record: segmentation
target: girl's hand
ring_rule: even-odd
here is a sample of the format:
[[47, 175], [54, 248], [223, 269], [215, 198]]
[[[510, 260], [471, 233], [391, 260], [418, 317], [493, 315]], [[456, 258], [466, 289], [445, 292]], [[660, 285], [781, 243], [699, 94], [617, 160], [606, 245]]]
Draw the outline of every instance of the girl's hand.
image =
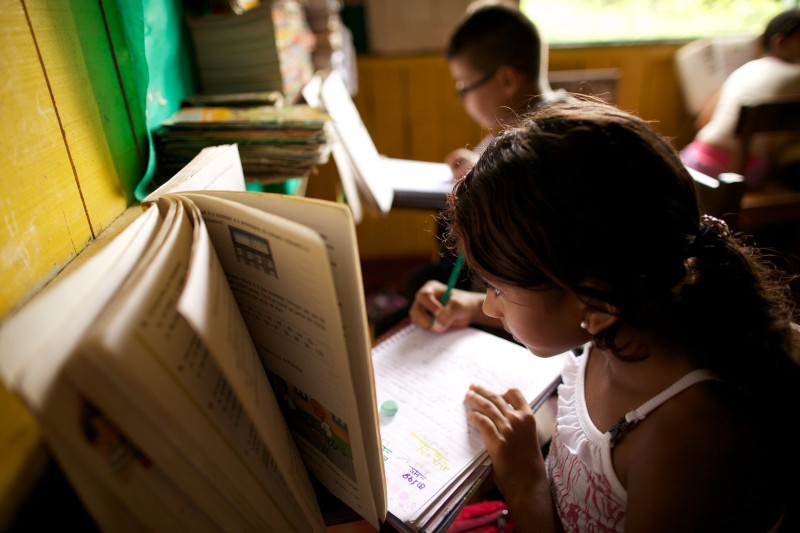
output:
[[469, 408], [468, 418], [481, 433], [486, 448], [491, 458], [497, 486], [511, 507], [514, 503], [527, 508], [534, 501], [541, 498], [542, 486], [547, 487], [544, 462], [540, 447], [534, 415], [521, 392], [517, 389], [511, 389], [502, 395], [493, 393], [478, 385], [472, 385], [464, 398]]
[[443, 307], [440, 302], [447, 288], [445, 284], [435, 280], [427, 281], [417, 292], [409, 311], [409, 316], [412, 322], [423, 328], [438, 332], [442, 332], [452, 327], [465, 327], [474, 322], [477, 314], [482, 315], [483, 294], [456, 289], [452, 289], [447, 305]]

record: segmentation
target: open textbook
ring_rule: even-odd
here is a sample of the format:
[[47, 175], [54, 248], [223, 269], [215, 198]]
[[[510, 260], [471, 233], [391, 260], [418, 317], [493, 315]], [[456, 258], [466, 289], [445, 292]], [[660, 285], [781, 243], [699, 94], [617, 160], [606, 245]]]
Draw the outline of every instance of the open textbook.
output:
[[61, 282], [41, 294], [3, 324], [0, 334], [0, 367], [5, 384], [23, 398], [41, 422], [49, 447], [92, 515], [105, 531], [325, 531], [325, 524], [308, 473], [377, 529], [387, 512], [368, 330], [354, 226], [348, 207], [334, 203], [279, 195], [243, 192], [245, 187], [236, 145], [206, 148], [195, 160], [143, 202], [144, 212], [99, 252]]
[[679, 82], [687, 110], [694, 116], [699, 115], [718, 91], [730, 74], [745, 63], [757, 57], [757, 37], [753, 35], [721, 35], [694, 40], [681, 47], [675, 54], [675, 64]]
[[446, 195], [453, 187], [452, 172], [447, 164], [440, 162], [428, 162], [385, 157], [380, 155], [340, 75], [334, 71], [325, 76], [317, 74], [303, 90], [304, 97], [310, 105], [323, 108], [332, 119], [329, 135], [333, 140], [332, 151], [345, 195], [353, 208], [356, 218], [360, 219], [361, 199], [375, 213], [385, 214], [393, 207], [440, 210], [444, 206]]
[[[116, 235], [63, 275], [0, 325], [0, 380], [22, 398], [41, 424], [49, 449], [94, 519], [103, 531], [324, 531], [331, 519], [319, 505], [318, 484], [377, 529], [387, 522], [402, 530], [443, 531], [490, 468], [479, 434], [467, 424], [462, 398], [472, 380], [501, 391], [516, 385], [535, 403], [551, 390], [561, 371], [560, 359], [538, 359], [519, 346], [479, 330], [464, 329], [440, 335], [406, 327], [371, 349], [353, 217], [348, 206], [320, 200], [246, 191], [236, 145], [207, 148], [144, 202]], [[379, 414], [378, 406], [390, 399], [399, 406], [393, 417]]]

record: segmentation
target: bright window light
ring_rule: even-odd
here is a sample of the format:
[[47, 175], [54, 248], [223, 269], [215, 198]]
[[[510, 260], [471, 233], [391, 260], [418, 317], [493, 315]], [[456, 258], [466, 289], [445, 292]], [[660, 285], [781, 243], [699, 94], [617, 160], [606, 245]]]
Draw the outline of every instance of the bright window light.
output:
[[520, 9], [534, 21], [550, 44], [640, 41], [682, 40], [723, 34], [760, 34], [770, 19], [783, 10], [800, 7], [800, 0], [520, 0]]

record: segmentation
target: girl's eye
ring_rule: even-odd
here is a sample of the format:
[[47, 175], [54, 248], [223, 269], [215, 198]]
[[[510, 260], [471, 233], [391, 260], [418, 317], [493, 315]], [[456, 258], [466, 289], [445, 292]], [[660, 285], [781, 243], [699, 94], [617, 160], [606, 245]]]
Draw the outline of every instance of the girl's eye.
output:
[[487, 284], [488, 288], [493, 292], [495, 296], [499, 296], [501, 294], [501, 290], [494, 286], [490, 284]]

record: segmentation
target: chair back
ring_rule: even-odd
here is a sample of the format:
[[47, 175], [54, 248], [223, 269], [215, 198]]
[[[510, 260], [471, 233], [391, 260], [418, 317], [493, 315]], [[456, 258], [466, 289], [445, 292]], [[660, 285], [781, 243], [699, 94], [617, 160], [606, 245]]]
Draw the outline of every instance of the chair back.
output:
[[753, 136], [757, 133], [785, 131], [796, 131], [800, 136], [800, 100], [785, 100], [756, 104], [742, 105], [735, 132], [739, 140], [740, 148], [734, 159], [733, 171], [740, 174], [744, 173], [746, 163], [751, 150]]

